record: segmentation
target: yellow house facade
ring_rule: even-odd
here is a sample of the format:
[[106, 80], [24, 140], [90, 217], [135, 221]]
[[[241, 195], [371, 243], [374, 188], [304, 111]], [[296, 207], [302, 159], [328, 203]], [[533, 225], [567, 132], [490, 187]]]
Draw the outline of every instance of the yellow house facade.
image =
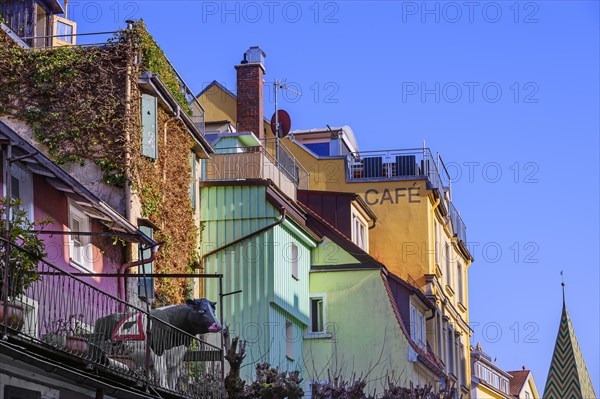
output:
[[441, 170], [444, 166], [427, 148], [360, 152], [352, 131], [348, 126], [340, 128], [317, 129], [293, 132], [281, 141], [309, 173], [309, 186], [311, 190], [344, 191], [359, 194], [378, 218], [376, 226], [369, 231], [369, 253], [385, 265], [393, 273], [422, 289], [436, 303], [436, 311], [427, 314], [427, 341], [446, 367], [446, 371], [465, 397], [469, 396], [470, 370], [468, 299], [468, 282], [467, 271], [473, 259], [467, 247], [466, 228], [451, 199], [450, 182], [444, 182]]

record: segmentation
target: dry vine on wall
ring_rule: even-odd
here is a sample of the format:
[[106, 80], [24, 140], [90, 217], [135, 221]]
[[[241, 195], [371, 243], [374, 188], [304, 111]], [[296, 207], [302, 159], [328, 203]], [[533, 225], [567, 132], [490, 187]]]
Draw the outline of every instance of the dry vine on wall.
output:
[[[95, 162], [102, 170], [104, 183], [122, 188], [129, 183], [139, 196], [143, 215], [160, 228], [155, 234], [156, 241], [164, 241], [155, 264], [156, 273], [186, 273], [196, 255], [197, 245], [197, 232], [189, 199], [190, 169], [189, 161], [192, 139], [182, 122], [163, 109], [158, 111], [159, 155], [157, 160], [151, 160], [141, 155], [141, 123], [140, 94], [137, 82], [142, 73], [149, 70], [159, 76], [185, 111], [190, 111], [178, 85], [175, 73], [162, 52], [140, 21], [134, 25], [134, 29], [121, 31], [104, 46], [78, 47], [73, 46], [48, 49], [31, 50], [18, 47], [4, 32], [0, 31], [0, 116], [8, 116], [28, 123], [38, 141], [46, 146], [48, 155], [58, 164]], [[189, 292], [189, 281], [158, 279], [156, 283], [156, 306], [168, 303], [180, 303]], [[126, 88], [128, 65], [130, 69], [131, 97], [127, 105]]]

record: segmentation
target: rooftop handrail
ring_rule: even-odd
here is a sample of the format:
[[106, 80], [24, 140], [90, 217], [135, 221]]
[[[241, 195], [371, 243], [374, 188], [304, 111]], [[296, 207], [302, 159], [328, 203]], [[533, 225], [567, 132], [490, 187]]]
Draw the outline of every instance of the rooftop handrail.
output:
[[[287, 166], [268, 150], [266, 146], [261, 143], [260, 145], [254, 146], [224, 147], [214, 148], [215, 155], [226, 155], [234, 157], [243, 154], [260, 153], [272, 164], [297, 186], [299, 182], [299, 178], [298, 173], [293, 169], [297, 168], [301, 168], [300, 164], [295, 161], [295, 158], [291, 159], [291, 163]], [[225, 178], [221, 174], [220, 176], [208, 177], [209, 180], [220, 179]], [[241, 175], [234, 178], [243, 178], [247, 170], [239, 171]], [[208, 160], [208, 162], [217, 163], [216, 159]], [[237, 170], [236, 168], [228, 168], [228, 171]], [[280, 158], [284, 153], [283, 151], [280, 154]]]
[[[297, 159], [293, 154], [293, 152], [285, 145], [284, 140], [273, 138], [263, 138], [261, 141], [268, 152], [268, 146], [275, 146], [276, 150], [275, 152], [279, 151], [279, 154], [271, 155], [270, 156], [276, 158], [283, 167], [298, 183], [302, 180], [308, 181], [310, 174], [306, 168]], [[288, 164], [287, 168], [284, 164]]]
[[[175, 75], [180, 87], [181, 93], [186, 99], [188, 103], [188, 105], [193, 103], [203, 114], [206, 111], [190, 88], [174, 66], [170, 59], [163, 53], [165, 59]], [[114, 35], [124, 31], [124, 29], [113, 31], [96, 32], [74, 33], [64, 33], [53, 35], [23, 37], [21, 40], [47, 39], [58, 37], [81, 37], [107, 35]], [[61, 44], [61, 46], [91, 47], [94, 46], [104, 46], [118, 44], [118, 41], [113, 42], [109, 41], [98, 43], [66, 44]], [[204, 135], [205, 131], [202, 117], [202, 122], [196, 122], [199, 131]], [[45, 49], [54, 48], [54, 46], [38, 46], [31, 49]], [[194, 119], [199, 119], [196, 115]]]
[[[8, 298], [8, 302], [19, 305], [24, 313], [23, 322], [15, 322], [6, 311], [0, 322], [0, 334], [8, 330], [11, 337], [45, 350], [55, 351], [103, 372], [107, 372], [119, 378], [123, 377], [169, 391], [185, 394], [190, 397], [220, 397], [220, 381], [223, 364], [222, 349], [206, 342], [154, 316], [143, 309], [121, 300], [113, 295], [41, 258], [37, 270], [29, 272], [33, 279], [22, 295], [16, 298]], [[126, 335], [119, 338], [117, 334], [117, 321], [130, 316], [139, 322], [142, 336], [139, 340]], [[4, 251], [20, 251], [33, 255], [13, 242], [0, 238], [3, 247], [0, 262], [1, 275], [5, 275], [7, 265]], [[182, 378], [169, 378], [164, 364], [181, 364], [174, 374]], [[1, 285], [0, 299], [7, 297], [5, 290], [10, 293], [15, 288]], [[16, 284], [18, 279], [12, 279], [11, 283]], [[121, 312], [121, 306], [125, 306], [125, 311]]]
[[466, 225], [462, 219], [459, 212], [451, 201], [448, 201], [449, 213], [453, 227], [454, 232], [461, 241], [465, 244], [467, 243], [466, 232]]

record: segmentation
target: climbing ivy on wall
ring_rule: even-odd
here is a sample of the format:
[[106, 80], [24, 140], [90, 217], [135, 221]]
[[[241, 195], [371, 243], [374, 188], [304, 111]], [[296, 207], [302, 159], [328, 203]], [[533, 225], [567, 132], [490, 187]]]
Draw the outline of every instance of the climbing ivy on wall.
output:
[[[143, 215], [160, 228], [155, 234], [155, 240], [164, 242], [157, 256], [156, 273], [186, 273], [196, 255], [197, 233], [189, 198], [190, 169], [189, 158], [192, 140], [182, 122], [159, 107], [158, 116], [158, 159], [153, 161], [141, 155], [141, 95], [137, 82], [142, 73], [148, 70], [158, 75], [184, 111], [191, 112], [176, 73], [155, 41], [148, 33], [143, 22], [139, 21], [129, 30], [121, 30], [103, 46], [68, 46], [49, 49], [27, 49], [19, 46], [0, 30], [0, 116], [9, 117], [26, 122], [31, 129], [35, 140], [45, 146], [50, 157], [59, 164], [92, 162], [102, 169], [104, 183], [121, 188], [129, 183], [140, 200]], [[157, 305], [168, 303], [180, 303], [188, 290], [188, 281], [181, 279], [158, 279], [156, 283]], [[129, 99], [127, 95], [127, 78], [130, 84]]]

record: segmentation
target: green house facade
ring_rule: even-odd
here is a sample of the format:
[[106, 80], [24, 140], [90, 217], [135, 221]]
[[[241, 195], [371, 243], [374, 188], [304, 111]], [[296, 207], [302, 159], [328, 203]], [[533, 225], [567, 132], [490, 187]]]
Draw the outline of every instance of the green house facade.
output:
[[[222, 322], [230, 326], [231, 336], [238, 336], [247, 343], [242, 377], [249, 380], [254, 376], [255, 364], [266, 361], [282, 370], [301, 370], [303, 363], [303, 334], [309, 322], [309, 275], [311, 251], [317, 244], [316, 238], [302, 223], [302, 214], [269, 180], [239, 181], [205, 182], [200, 190], [201, 200], [201, 231], [202, 252], [207, 255], [203, 261], [205, 273], [223, 273], [223, 293], [240, 292], [223, 297]], [[209, 298], [218, 298], [219, 288], [216, 282], [206, 282], [205, 295]]]

